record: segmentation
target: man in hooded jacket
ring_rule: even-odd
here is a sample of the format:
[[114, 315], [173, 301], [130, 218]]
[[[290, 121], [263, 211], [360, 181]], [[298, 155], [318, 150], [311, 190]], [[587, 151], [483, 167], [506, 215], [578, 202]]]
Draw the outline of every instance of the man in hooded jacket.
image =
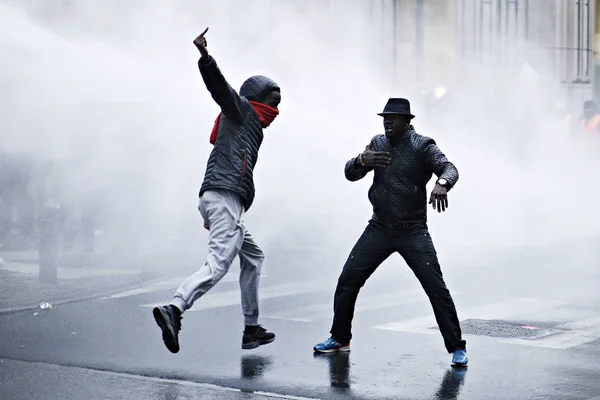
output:
[[193, 41], [202, 55], [198, 63], [203, 80], [213, 99], [222, 109], [216, 120], [209, 140], [214, 146], [208, 161], [204, 179], [199, 194], [199, 210], [204, 220], [204, 225], [209, 231], [208, 259], [197, 272], [185, 280], [175, 292], [174, 298], [170, 304], [154, 308], [153, 313], [156, 322], [161, 329], [165, 345], [173, 354], [179, 351], [178, 334], [181, 328], [182, 314], [224, 277], [236, 256], [240, 258], [241, 271], [239, 279], [242, 297], [242, 308], [245, 321], [245, 327], [242, 339], [242, 349], [251, 349], [270, 343], [275, 339], [275, 335], [258, 324], [258, 291], [260, 275], [264, 254], [251, 235], [243, 222], [243, 217], [252, 205], [255, 194], [253, 171], [257, 161], [258, 152], [263, 140], [263, 129], [269, 126], [279, 112], [277, 108], [281, 99], [280, 89], [275, 82], [265, 76], [252, 76], [244, 82], [238, 94], [228, 83], [220, 71], [214, 58], [209, 55], [205, 36], [208, 28]]

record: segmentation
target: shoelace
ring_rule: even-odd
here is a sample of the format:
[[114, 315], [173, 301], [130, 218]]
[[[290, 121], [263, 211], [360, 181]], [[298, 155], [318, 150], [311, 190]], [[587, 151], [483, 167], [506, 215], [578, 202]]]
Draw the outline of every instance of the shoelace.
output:
[[260, 325], [257, 325], [256, 328], [256, 330], [250, 333], [245, 331], [243, 332], [244, 334], [253, 335], [266, 333], [267, 331], [265, 328]]
[[178, 332], [182, 330], [182, 316], [175, 313], [174, 316], [174, 327], [176, 330]]

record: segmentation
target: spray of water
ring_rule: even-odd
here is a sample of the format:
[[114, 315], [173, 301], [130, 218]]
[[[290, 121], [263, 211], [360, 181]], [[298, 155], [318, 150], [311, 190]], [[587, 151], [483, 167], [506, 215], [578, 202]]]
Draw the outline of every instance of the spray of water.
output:
[[[597, 192], [595, 180], [598, 159], [589, 138], [574, 139], [563, 127], [554, 107], [558, 93], [539, 67], [548, 61], [542, 54], [524, 53], [515, 55], [536, 69], [536, 82], [523, 77], [521, 68], [507, 69], [492, 62], [463, 63], [448, 83], [448, 100], [440, 113], [429, 116], [412, 74], [415, 59], [409, 54], [399, 62], [397, 84], [381, 71], [388, 71], [391, 56], [381, 40], [380, 21], [373, 22], [356, 1], [333, 7], [329, 2], [256, 1], [252, 2], [218, 0], [210, 2], [136, 2], [135, 6], [112, 2], [0, 3], [0, 115], [3, 126], [0, 139], [4, 151], [33, 154], [38, 160], [61, 160], [67, 167], [65, 197], [100, 200], [109, 212], [106, 234], [113, 246], [139, 253], [165, 251], [176, 235], [183, 243], [169, 259], [174, 264], [188, 250], [199, 265], [207, 240], [196, 208], [198, 191], [211, 147], [207, 139], [218, 109], [207, 93], [196, 66], [198, 55], [191, 40], [208, 25], [208, 46], [230, 83], [237, 89], [250, 74], [265, 74], [281, 84], [283, 98], [278, 119], [267, 131], [256, 171], [257, 198], [245, 221], [267, 253], [268, 269], [286, 272], [336, 274], [372, 212], [366, 195], [370, 180], [348, 183], [342, 174], [345, 161], [357, 155], [375, 134], [381, 133], [382, 122], [376, 115], [389, 97], [409, 97], [413, 102], [416, 130], [435, 139], [462, 174], [458, 186], [451, 192], [449, 212], [439, 215], [430, 211], [430, 226], [442, 258], [457, 268], [467, 268], [466, 263], [497, 253], [499, 249], [588, 238], [598, 234], [600, 224], [589, 209]], [[449, 43], [442, 38], [429, 46], [428, 53], [447, 54]], [[430, 67], [429, 74], [446, 70], [440, 65]]]

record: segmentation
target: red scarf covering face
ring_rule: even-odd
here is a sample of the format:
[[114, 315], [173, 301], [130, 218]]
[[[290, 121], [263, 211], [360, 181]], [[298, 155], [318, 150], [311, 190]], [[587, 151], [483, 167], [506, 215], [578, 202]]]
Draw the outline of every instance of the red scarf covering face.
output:
[[[262, 128], [267, 128], [273, 121], [279, 113], [279, 110], [259, 102], [254, 101], [250, 101], [262, 124]], [[217, 137], [219, 121], [222, 113], [219, 113], [215, 121], [212, 132], [210, 138], [210, 143], [214, 145]]]

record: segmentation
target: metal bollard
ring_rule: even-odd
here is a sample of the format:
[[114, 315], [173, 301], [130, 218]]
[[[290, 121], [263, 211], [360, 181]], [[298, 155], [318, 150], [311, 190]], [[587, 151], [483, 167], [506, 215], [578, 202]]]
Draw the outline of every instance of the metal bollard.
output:
[[57, 276], [57, 270], [60, 248], [61, 220], [61, 211], [60, 206], [52, 203], [48, 203], [44, 206], [40, 220], [39, 262], [39, 282], [45, 284], [51, 284], [58, 283]]

